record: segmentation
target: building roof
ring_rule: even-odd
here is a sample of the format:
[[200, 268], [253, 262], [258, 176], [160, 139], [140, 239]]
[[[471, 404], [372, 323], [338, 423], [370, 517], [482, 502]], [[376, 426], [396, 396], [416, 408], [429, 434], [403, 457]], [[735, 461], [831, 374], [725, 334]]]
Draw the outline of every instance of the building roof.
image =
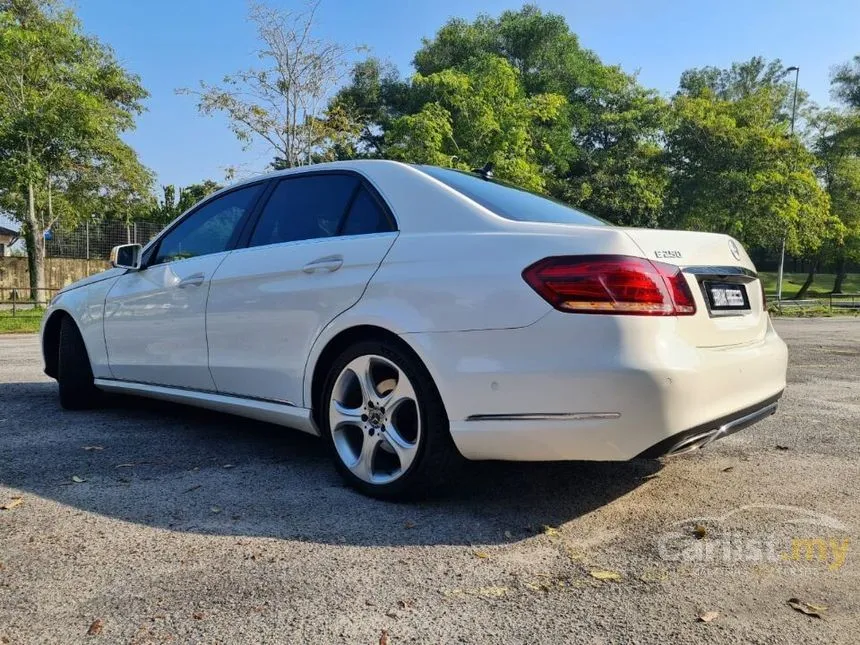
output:
[[0, 236], [6, 236], [18, 239], [19, 235], [19, 232], [5, 227], [0, 225]]

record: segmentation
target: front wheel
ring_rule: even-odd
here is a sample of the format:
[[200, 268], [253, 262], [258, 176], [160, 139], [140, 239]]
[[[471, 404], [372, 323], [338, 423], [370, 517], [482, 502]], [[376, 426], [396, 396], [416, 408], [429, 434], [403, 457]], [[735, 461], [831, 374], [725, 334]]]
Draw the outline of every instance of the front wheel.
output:
[[449, 432], [447, 415], [435, 385], [425, 367], [414, 357], [390, 342], [365, 341], [348, 348], [334, 363], [324, 386], [319, 416], [321, 431], [332, 451], [336, 467], [350, 485], [371, 496], [383, 498], [412, 497], [430, 493], [446, 480], [458, 457]]

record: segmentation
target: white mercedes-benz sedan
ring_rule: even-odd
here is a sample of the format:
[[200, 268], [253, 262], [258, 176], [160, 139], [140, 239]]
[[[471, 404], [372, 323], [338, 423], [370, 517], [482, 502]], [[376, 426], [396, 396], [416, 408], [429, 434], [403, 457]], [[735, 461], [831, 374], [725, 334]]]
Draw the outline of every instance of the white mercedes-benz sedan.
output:
[[146, 246], [126, 245], [113, 249], [113, 268], [64, 288], [52, 301], [41, 326], [46, 374], [57, 379], [62, 406], [76, 410], [97, 404], [103, 392], [121, 392], [185, 403], [293, 427], [322, 437], [345, 480], [365, 493], [386, 498], [420, 493], [441, 482], [456, 460], [625, 460], [691, 451], [773, 414], [786, 383], [787, 350], [770, 322], [756, 270], [740, 243], [723, 234], [618, 228], [569, 206], [492, 179], [489, 167], [473, 173], [385, 161], [336, 162], [274, 173], [239, 183], [213, 194], [175, 220]]

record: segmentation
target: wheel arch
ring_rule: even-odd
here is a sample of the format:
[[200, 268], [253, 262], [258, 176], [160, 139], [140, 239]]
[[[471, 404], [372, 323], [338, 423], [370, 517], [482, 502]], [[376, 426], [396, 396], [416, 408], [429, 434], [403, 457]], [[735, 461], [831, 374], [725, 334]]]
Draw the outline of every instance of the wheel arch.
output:
[[45, 366], [44, 372], [49, 376], [56, 379], [58, 375], [60, 332], [62, 322], [65, 318], [74, 319], [70, 313], [63, 309], [55, 309], [46, 320], [43, 328], [41, 341], [43, 357]]
[[319, 427], [318, 411], [322, 408], [319, 404], [326, 377], [332, 365], [338, 356], [348, 347], [358, 342], [373, 340], [389, 342], [412, 356], [427, 371], [438, 394], [439, 389], [432, 369], [416, 350], [405, 340], [394, 332], [379, 326], [371, 324], [359, 324], [341, 330], [328, 340], [323, 348], [319, 353], [310, 372], [310, 397], [306, 404], [311, 408], [314, 420]]

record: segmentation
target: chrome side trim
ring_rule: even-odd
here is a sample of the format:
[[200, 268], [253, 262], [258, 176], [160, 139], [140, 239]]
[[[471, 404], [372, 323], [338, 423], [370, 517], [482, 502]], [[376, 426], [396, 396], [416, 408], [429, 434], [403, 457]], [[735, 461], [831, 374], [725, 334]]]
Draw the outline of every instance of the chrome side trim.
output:
[[190, 405], [294, 428], [317, 436], [321, 435], [313, 420], [310, 409], [294, 406], [289, 404], [176, 387], [168, 387], [142, 383], [109, 379], [95, 379], [94, 383], [98, 388], [107, 391], [134, 395]]
[[561, 420], [577, 421], [590, 420], [610, 420], [620, 418], [621, 414], [613, 412], [596, 412], [594, 413], [534, 413], [512, 414], [492, 414], [472, 415], [466, 418], [466, 421], [538, 421]]

